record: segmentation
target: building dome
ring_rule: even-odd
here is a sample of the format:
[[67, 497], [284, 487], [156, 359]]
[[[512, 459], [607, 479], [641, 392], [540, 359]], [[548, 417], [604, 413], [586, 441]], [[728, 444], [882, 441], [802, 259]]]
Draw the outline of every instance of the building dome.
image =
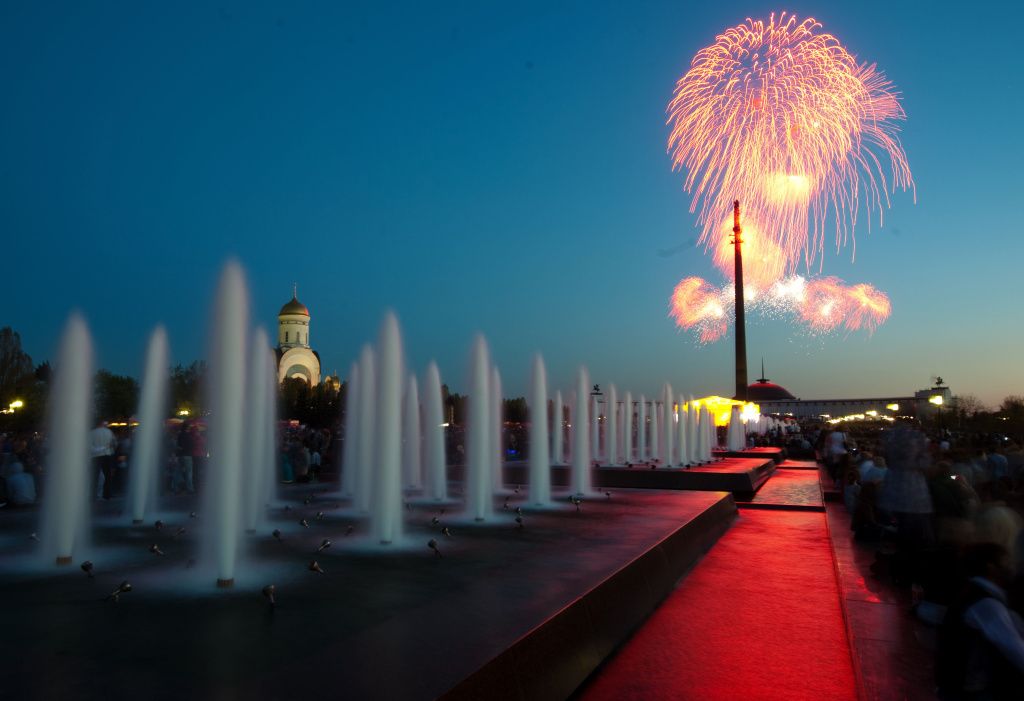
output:
[[321, 383], [319, 355], [310, 347], [310, 314], [308, 308], [297, 300], [297, 286], [293, 290], [293, 298], [280, 309], [278, 321], [278, 341], [277, 350], [279, 383], [291, 378], [302, 379], [312, 387]]
[[790, 392], [780, 385], [766, 381], [759, 381], [748, 385], [747, 400], [753, 402], [776, 400], [794, 400], [796, 399]]
[[753, 402], [765, 401], [794, 400], [797, 398], [783, 387], [777, 384], [771, 382], [765, 377], [763, 360], [762, 362], [762, 377], [748, 386], [747, 395], [747, 400]]
[[310, 316], [308, 308], [297, 300], [296, 296], [293, 295], [293, 298], [280, 309], [279, 316], [291, 314], [297, 314], [306, 316]]

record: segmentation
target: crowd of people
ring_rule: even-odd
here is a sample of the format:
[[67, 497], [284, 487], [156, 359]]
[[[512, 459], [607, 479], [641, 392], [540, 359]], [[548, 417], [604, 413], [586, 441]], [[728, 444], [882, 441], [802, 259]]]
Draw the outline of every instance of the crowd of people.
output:
[[[39, 504], [45, 487], [44, 472], [48, 445], [45, 434], [35, 432], [24, 434], [14, 433], [0, 434], [0, 506], [25, 507]], [[168, 422], [164, 429], [160, 492], [173, 495], [197, 494], [205, 483], [209, 462], [205, 426], [201, 421], [186, 420], [181, 422]], [[88, 438], [90, 496], [100, 501], [123, 495], [128, 484], [134, 431], [124, 426], [113, 426], [101, 420], [90, 430]], [[282, 483], [317, 481], [327, 465], [333, 465], [335, 459], [333, 433], [329, 430], [281, 424], [277, 442], [276, 469]]]
[[1003, 435], [954, 433], [947, 431], [926, 432], [909, 424], [881, 428], [876, 422], [821, 431], [816, 447], [850, 514], [850, 526], [857, 540], [876, 545], [876, 560], [871, 567], [873, 575], [887, 578], [907, 591], [917, 618], [937, 628], [937, 682], [943, 699], [1015, 699], [1024, 697], [1024, 561], [1024, 451]]

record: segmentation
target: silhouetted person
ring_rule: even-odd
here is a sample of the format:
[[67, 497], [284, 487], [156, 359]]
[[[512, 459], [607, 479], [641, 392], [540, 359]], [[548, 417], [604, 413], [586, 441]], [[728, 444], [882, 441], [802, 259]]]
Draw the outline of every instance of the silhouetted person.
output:
[[[115, 467], [115, 454], [117, 443], [115, 436], [108, 426], [107, 421], [99, 421], [97, 425], [90, 433], [90, 448], [97, 484], [96, 488], [97, 496], [108, 500], [112, 494], [114, 476], [113, 471]], [[100, 488], [99, 480], [102, 475], [102, 494]]]

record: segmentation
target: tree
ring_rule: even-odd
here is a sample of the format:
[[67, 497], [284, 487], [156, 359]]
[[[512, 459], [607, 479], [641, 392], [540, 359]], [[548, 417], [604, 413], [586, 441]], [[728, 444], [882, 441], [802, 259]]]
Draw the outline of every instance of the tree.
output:
[[134, 412], [138, 403], [139, 387], [137, 381], [129, 376], [116, 375], [106, 370], [101, 370], [96, 373], [94, 391], [97, 416], [101, 418], [111, 418], [128, 419]]
[[964, 417], [972, 417], [980, 413], [989, 410], [977, 396], [969, 394], [959, 395], [953, 398], [953, 405], [957, 413]]
[[341, 417], [340, 406], [341, 393], [328, 383], [324, 383], [311, 387], [303, 378], [286, 378], [281, 384], [279, 390], [279, 417], [288, 420], [296, 420], [305, 425], [314, 428], [328, 428], [333, 430], [337, 425]]
[[172, 406], [175, 412], [183, 410], [188, 411], [191, 416], [201, 416], [204, 407], [203, 398], [207, 369], [205, 362], [201, 361], [194, 361], [191, 365], [184, 367], [179, 364], [172, 368], [170, 374], [170, 391]]
[[33, 364], [30, 356], [22, 350], [20, 335], [9, 327], [3, 327], [0, 331], [0, 405], [6, 408], [9, 403], [16, 399], [19, 392], [25, 390], [31, 383], [33, 379]]
[[1014, 415], [1020, 415], [1024, 414], [1024, 396], [1020, 395], [1012, 395], [1005, 397], [1000, 406], [999, 412], [1009, 416]]
[[525, 423], [528, 419], [528, 409], [526, 400], [522, 397], [503, 400], [504, 408], [504, 415], [503, 420], [512, 423]]
[[442, 390], [445, 421], [455, 425], [464, 425], [465, 421], [466, 402], [466, 398], [457, 393], [448, 393], [447, 385], [443, 385]]
[[1018, 441], [1024, 440], [1024, 396], [1020, 395], [1011, 395], [1004, 398], [999, 408], [999, 417], [1003, 426], [1001, 430]]
[[279, 393], [279, 417], [284, 420], [297, 420], [304, 423], [304, 419], [308, 414], [311, 394], [309, 384], [302, 378], [288, 377], [280, 384]]
[[44, 362], [35, 367], [34, 376], [36, 381], [46, 383], [50, 382], [52, 375], [52, 369], [49, 361], [44, 361]]
[[979, 418], [989, 410], [976, 395], [969, 394], [953, 396], [952, 407], [952, 411], [956, 418], [956, 424], [958, 428], [968, 428], [975, 426], [979, 423]]

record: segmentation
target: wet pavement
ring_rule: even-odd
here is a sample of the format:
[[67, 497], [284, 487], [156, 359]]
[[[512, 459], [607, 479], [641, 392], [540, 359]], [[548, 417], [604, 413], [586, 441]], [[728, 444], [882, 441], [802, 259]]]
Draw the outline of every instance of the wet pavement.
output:
[[[366, 544], [367, 522], [348, 516], [314, 486], [296, 486], [288, 492], [289, 510], [275, 509], [270, 523], [250, 537], [236, 590], [215, 590], [212, 576], [188, 562], [199, 557], [202, 515], [189, 519], [197, 504], [184, 497], [166, 502], [165, 528], [157, 533], [151, 523], [129, 528], [119, 500], [96, 505], [102, 524], [95, 529], [95, 579], [89, 579], [76, 563], [57, 575], [49, 565], [40, 573], [22, 565], [39, 545], [27, 536], [37, 529], [38, 510], [0, 512], [0, 598], [4, 603], [0, 688], [11, 698], [289, 698], [313, 696], [396, 699], [434, 698], [462, 680], [551, 615], [726, 496], [718, 493], [613, 490], [584, 501], [578, 512], [565, 498], [557, 509], [536, 513], [524, 508], [522, 529], [515, 521], [519, 495], [512, 495], [507, 512], [499, 498], [494, 525], [466, 524], [434, 507], [413, 506], [408, 516], [407, 547], [382, 554]], [[134, 587], [116, 603], [105, 599], [124, 579]], [[277, 586], [277, 607], [271, 607], [259, 590], [271, 582]], [[307, 569], [314, 557], [325, 572], [320, 574]], [[332, 547], [315, 554], [324, 537], [332, 540]], [[149, 552], [150, 544], [158, 544], [164, 557]], [[269, 534], [274, 527], [283, 531], [280, 542]], [[436, 539], [441, 556], [426, 545]]]

